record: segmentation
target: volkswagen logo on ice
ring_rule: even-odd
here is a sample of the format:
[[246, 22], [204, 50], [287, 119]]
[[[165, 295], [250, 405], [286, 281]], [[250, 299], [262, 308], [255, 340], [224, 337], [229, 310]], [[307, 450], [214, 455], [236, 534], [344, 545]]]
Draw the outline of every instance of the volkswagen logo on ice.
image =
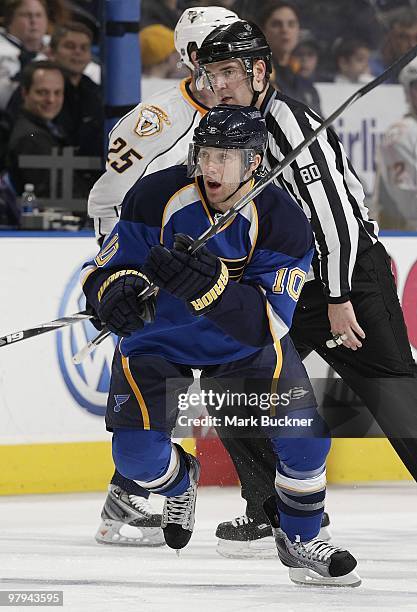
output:
[[[107, 396], [110, 382], [111, 366], [115, 344], [115, 338], [111, 336], [98, 346], [94, 352], [87, 356], [81, 364], [75, 365], [72, 361], [72, 356], [90, 340], [96, 336], [98, 332], [89, 321], [85, 320], [57, 331], [57, 348], [59, 364], [67, 388], [78, 404], [92, 414], [101, 416], [105, 415]], [[62, 317], [85, 309], [85, 298], [79, 282], [79, 270], [78, 268], [69, 281], [63, 295], [58, 316]]]

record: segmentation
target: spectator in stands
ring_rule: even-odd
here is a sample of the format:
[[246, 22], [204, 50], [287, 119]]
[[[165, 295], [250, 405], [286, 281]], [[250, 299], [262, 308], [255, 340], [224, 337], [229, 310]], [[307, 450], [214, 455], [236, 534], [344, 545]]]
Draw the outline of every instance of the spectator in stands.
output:
[[[375, 76], [381, 74], [384, 70], [401, 56], [412, 48], [417, 44], [417, 10], [409, 8], [401, 8], [391, 12], [389, 16], [388, 32], [386, 34], [382, 43], [380, 51], [370, 60], [370, 65], [371, 73]], [[399, 79], [395, 76], [386, 83], [397, 83]]]
[[[64, 103], [61, 111], [54, 121], [68, 137], [68, 145], [76, 147], [78, 155], [97, 156], [103, 156], [103, 137], [104, 115], [103, 103], [99, 86], [83, 73], [91, 58], [91, 47], [92, 35], [90, 31], [84, 24], [70, 22], [65, 26], [58, 26], [51, 37], [49, 55], [51, 60], [57, 63], [63, 70], [65, 77]], [[19, 87], [12, 96], [7, 108], [8, 115], [11, 120], [15, 120], [23, 104], [22, 87]]]
[[142, 67], [142, 74], [147, 77], [168, 78], [180, 78], [187, 75], [180, 72], [178, 65], [180, 59], [175, 48], [174, 39], [174, 31], [160, 24], [154, 24], [146, 27], [141, 30], [139, 34], [141, 51]]
[[400, 73], [399, 82], [403, 85], [408, 105], [408, 111], [403, 117], [390, 126], [385, 134], [380, 146], [378, 159], [376, 185], [374, 196], [374, 206], [378, 222], [383, 229], [393, 229], [413, 231], [417, 231], [417, 59], [413, 59]]
[[291, 64], [291, 55], [299, 42], [300, 34], [300, 22], [297, 10], [291, 2], [276, 0], [272, 0], [266, 4], [260, 12], [258, 23], [265, 35], [272, 50], [274, 72], [272, 80], [283, 93], [306, 104], [320, 114], [320, 102], [318, 92], [311, 83], [296, 72], [297, 67]]
[[354, 39], [339, 39], [335, 44], [334, 51], [334, 55], [336, 67], [334, 82], [339, 83], [365, 84], [372, 80], [369, 63], [370, 55], [370, 50], [366, 43], [362, 41]]
[[35, 187], [36, 194], [40, 196], [49, 196], [49, 170], [40, 170], [20, 167], [19, 156], [24, 155], [50, 155], [53, 147], [62, 147], [65, 143], [65, 136], [60, 128], [53, 121], [61, 111], [64, 98], [64, 76], [60, 67], [52, 62], [48, 61], [33, 62], [25, 67], [22, 74], [23, 107], [13, 128], [9, 142], [7, 160], [7, 170], [13, 186], [18, 195], [22, 194], [25, 183], [32, 183]]
[[91, 58], [92, 33], [85, 24], [71, 22], [66, 25], [58, 26], [52, 35], [50, 43], [50, 58], [63, 69], [66, 76], [63, 108], [56, 120], [57, 124], [61, 126], [69, 138], [69, 144], [78, 148], [78, 155], [102, 156], [103, 152], [103, 139], [104, 109], [99, 86], [83, 73]]
[[17, 81], [19, 74], [24, 67], [45, 49], [45, 37], [48, 26], [48, 18], [45, 0], [5, 0], [4, 13], [4, 31], [0, 31], [0, 109], [4, 109], [17, 85]]
[[320, 49], [316, 40], [310, 35], [306, 35], [301, 40], [292, 53], [292, 58], [298, 65], [297, 73], [304, 78], [308, 80], [312, 83], [317, 80], [317, 72], [320, 56]]
[[177, 7], [177, 0], [142, 0], [141, 19], [141, 27], [143, 28], [150, 25], [157, 24], [163, 25], [169, 29], [174, 30], [182, 11]]

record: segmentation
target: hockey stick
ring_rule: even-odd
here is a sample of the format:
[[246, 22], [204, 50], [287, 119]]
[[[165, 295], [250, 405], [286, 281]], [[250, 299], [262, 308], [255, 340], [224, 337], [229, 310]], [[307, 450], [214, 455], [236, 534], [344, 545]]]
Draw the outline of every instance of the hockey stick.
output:
[[4, 336], [0, 337], [0, 347], [6, 346], [58, 329], [78, 322], [87, 319], [91, 319], [93, 315], [90, 311], [84, 310], [65, 317], [60, 318], [37, 326], [32, 328], [8, 334]]
[[74, 354], [72, 358], [72, 362], [77, 365], [81, 363], [87, 356], [89, 354], [107, 338], [111, 333], [107, 328], [104, 328], [95, 338], [91, 340], [75, 354]]
[[[365, 85], [353, 94], [312, 132], [311, 136], [298, 145], [282, 162], [276, 165], [273, 169], [257, 182], [255, 187], [238, 201], [192, 244], [189, 252], [194, 253], [204, 245], [208, 240], [219, 232], [233, 217], [268, 185], [278, 177], [298, 156], [302, 152], [315, 141], [320, 134], [325, 130], [352, 104], [386, 80], [397, 73], [417, 55], [417, 45], [397, 60], [380, 75]], [[111, 333], [104, 330], [73, 356], [73, 362], [78, 364], [104, 340]], [[334, 339], [326, 343], [329, 349], [339, 345]]]
[[[233, 217], [291, 164], [297, 156], [315, 141], [319, 135], [331, 125], [348, 107], [387, 79], [396, 74], [417, 55], [417, 45], [397, 60], [380, 75], [353, 94], [312, 132], [310, 136], [297, 146], [294, 150], [257, 182], [254, 188], [239, 200], [192, 244], [190, 251], [194, 253], [205, 244], [208, 240], [219, 232]], [[37, 327], [6, 335], [0, 338], [0, 347], [13, 343], [75, 323], [83, 319], [93, 318], [93, 314], [87, 314], [86, 310], [71, 316], [46, 323]], [[111, 333], [104, 328], [98, 336], [81, 349], [73, 358], [74, 363], [81, 363], [80, 354], [83, 358], [89, 353]], [[141, 297], [146, 297], [152, 294], [155, 289], [152, 285]]]

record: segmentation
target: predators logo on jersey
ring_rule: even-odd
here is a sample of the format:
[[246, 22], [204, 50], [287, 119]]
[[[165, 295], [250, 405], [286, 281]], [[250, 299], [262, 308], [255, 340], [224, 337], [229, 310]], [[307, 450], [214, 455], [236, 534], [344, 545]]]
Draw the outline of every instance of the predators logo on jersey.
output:
[[151, 136], [162, 131], [165, 122], [169, 126], [172, 124], [168, 117], [167, 113], [157, 106], [151, 105], [147, 105], [140, 108], [139, 117], [134, 131], [139, 137]]

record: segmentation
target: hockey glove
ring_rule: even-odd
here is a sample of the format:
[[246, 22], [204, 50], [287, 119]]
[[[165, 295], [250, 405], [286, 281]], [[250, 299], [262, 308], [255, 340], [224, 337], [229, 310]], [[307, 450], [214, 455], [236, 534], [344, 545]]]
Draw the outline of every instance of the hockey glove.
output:
[[91, 304], [89, 304], [88, 300], [87, 300], [85, 309], [87, 313], [92, 315], [92, 318], [88, 321], [94, 326], [96, 330], [101, 331], [102, 331], [105, 326], [105, 325], [98, 317], [97, 313]]
[[193, 315], [204, 315], [218, 304], [227, 285], [229, 277], [227, 267], [219, 258], [203, 247], [193, 255], [188, 254], [188, 247], [193, 241], [190, 237], [182, 234], [176, 234], [174, 244], [174, 249], [169, 250], [161, 246], [153, 247], [143, 267], [144, 271], [153, 283], [176, 297], [186, 300]]
[[114, 273], [105, 280], [99, 289], [97, 295], [98, 305], [97, 314], [100, 320], [105, 323], [109, 330], [120, 336], [127, 337], [132, 333], [144, 327], [144, 322], [151, 322], [155, 319], [156, 305], [156, 300], [154, 295], [141, 300], [141, 294], [151, 285], [148, 279], [142, 272], [132, 270], [120, 270]]

